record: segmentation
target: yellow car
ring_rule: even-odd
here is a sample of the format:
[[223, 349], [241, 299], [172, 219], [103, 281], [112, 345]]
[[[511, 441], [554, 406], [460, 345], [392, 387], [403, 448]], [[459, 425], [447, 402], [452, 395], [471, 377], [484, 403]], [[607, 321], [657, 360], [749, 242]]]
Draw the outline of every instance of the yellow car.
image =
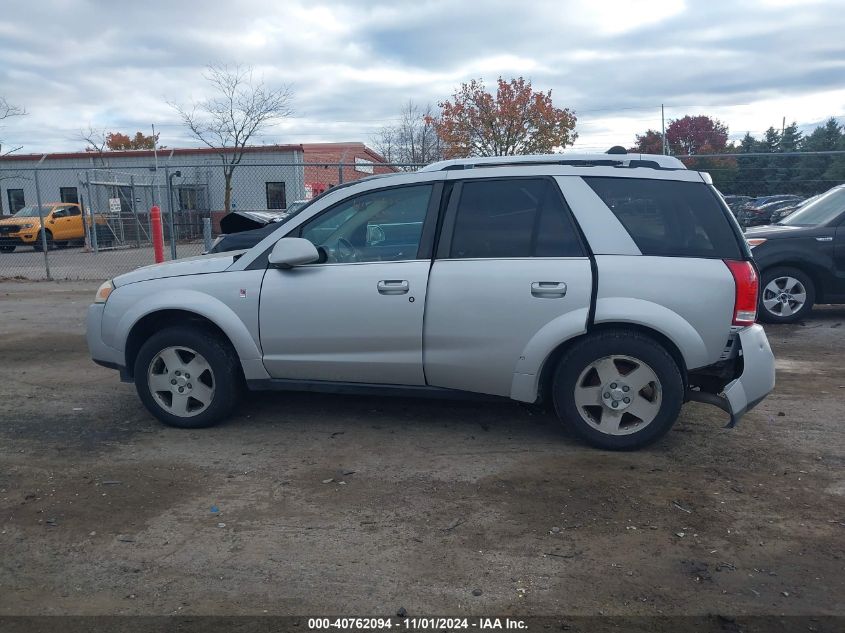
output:
[[[42, 250], [41, 217], [44, 222], [44, 230], [48, 248], [67, 246], [70, 242], [84, 243], [85, 235], [82, 210], [78, 204], [68, 203], [47, 203], [41, 205], [41, 210], [35, 205], [23, 207], [11, 217], [0, 220], [0, 252], [6, 253], [14, 251], [17, 246], [30, 245], [36, 250]], [[97, 225], [104, 223], [104, 219], [98, 216]]]

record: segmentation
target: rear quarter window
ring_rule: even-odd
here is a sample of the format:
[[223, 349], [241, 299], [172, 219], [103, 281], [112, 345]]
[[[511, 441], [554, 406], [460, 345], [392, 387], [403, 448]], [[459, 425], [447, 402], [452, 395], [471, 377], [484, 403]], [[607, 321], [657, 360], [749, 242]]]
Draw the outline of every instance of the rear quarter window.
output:
[[601, 177], [583, 177], [585, 181], [610, 209], [628, 232], [643, 255], [732, 259], [743, 259], [743, 254], [736, 234], [720, 201], [705, 183], [685, 182], [666, 180]]

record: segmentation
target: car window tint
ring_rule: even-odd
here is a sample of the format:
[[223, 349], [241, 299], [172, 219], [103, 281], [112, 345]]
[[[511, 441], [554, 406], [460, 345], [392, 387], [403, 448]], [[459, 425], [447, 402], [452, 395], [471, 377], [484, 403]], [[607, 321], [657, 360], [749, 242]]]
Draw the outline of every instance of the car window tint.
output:
[[737, 237], [718, 199], [706, 184], [665, 180], [603, 177], [583, 177], [585, 181], [610, 209], [629, 233], [643, 255], [741, 259], [742, 255]]
[[555, 185], [544, 179], [506, 179], [465, 182], [462, 186], [451, 243], [450, 258], [497, 258], [582, 256], [583, 252], [569, 214]]
[[430, 184], [379, 190], [362, 194], [339, 204], [304, 225], [301, 231], [301, 237], [326, 250], [328, 263], [348, 262], [395, 261], [416, 259], [432, 189]]

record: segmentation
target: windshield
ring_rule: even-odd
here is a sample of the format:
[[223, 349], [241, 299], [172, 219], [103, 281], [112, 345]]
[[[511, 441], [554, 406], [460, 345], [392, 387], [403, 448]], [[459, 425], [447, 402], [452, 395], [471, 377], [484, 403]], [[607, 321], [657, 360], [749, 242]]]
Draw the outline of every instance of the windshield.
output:
[[821, 195], [815, 200], [804, 205], [778, 223], [782, 225], [805, 226], [816, 226], [826, 223], [840, 215], [845, 209], [845, 188], [837, 187]]
[[[36, 206], [26, 206], [20, 209], [13, 217], [30, 218], [39, 217], [39, 208], [36, 204]], [[45, 216], [49, 215], [51, 208], [43, 205], [41, 207], [41, 214]]]

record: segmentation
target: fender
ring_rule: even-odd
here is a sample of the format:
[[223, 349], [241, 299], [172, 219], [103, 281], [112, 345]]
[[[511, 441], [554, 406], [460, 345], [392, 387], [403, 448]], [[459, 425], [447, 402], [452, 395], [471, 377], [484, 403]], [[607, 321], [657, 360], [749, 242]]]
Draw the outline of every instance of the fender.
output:
[[[104, 341], [111, 347], [121, 350], [125, 349], [127, 339], [132, 328], [144, 317], [152, 313], [163, 310], [181, 310], [194, 313], [207, 319], [216, 325], [228, 336], [238, 355], [248, 378], [267, 377], [262, 361], [262, 354], [256, 342], [241, 319], [231, 308], [222, 301], [206, 293], [181, 287], [162, 290], [153, 294], [133, 291], [142, 284], [131, 284], [116, 289], [110, 297], [104, 316], [103, 334], [108, 333], [108, 340]], [[119, 315], [116, 324], [112, 315]]]
[[665, 336], [678, 348], [688, 369], [693, 369], [704, 366], [710, 363], [705, 342], [693, 326], [677, 313], [664, 306], [645, 300], [626, 297], [605, 297], [597, 300], [594, 323], [631, 323], [656, 331]]
[[587, 329], [588, 307], [568, 312], [554, 319], [541, 328], [527, 343], [517, 361], [512, 382], [510, 397], [515, 400], [526, 402], [536, 402], [539, 390], [539, 380], [542, 367], [549, 355], [562, 343], [572, 338], [586, 333]]

